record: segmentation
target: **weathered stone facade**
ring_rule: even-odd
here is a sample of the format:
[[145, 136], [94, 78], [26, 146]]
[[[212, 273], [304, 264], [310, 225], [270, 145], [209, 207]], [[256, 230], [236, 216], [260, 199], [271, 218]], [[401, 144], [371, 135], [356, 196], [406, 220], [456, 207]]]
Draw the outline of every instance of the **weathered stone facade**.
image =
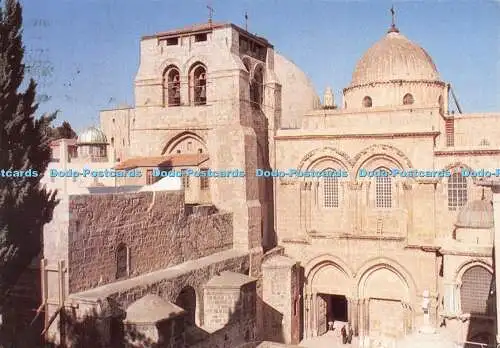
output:
[[112, 195], [72, 196], [69, 204], [70, 224], [69, 222], [68, 265], [71, 270], [69, 278], [69, 293], [79, 292], [116, 281], [116, 257], [117, 247], [121, 244], [127, 247], [128, 268], [126, 277], [132, 277], [173, 266], [189, 260], [193, 260], [232, 248], [232, 236], [231, 215], [227, 213], [220, 213], [204, 216], [187, 215], [185, 211], [183, 192], [150, 192]]
[[[185, 341], [188, 346], [200, 348], [215, 345], [226, 347], [252, 346], [265, 339], [294, 345], [350, 323], [357, 341], [365, 348], [377, 342], [390, 345], [418, 331], [430, 317], [430, 326], [440, 329], [456, 341], [475, 340], [486, 342], [494, 335], [493, 315], [486, 303], [494, 302], [495, 290], [489, 287], [493, 275], [491, 190], [478, 185], [477, 177], [463, 174], [467, 170], [500, 167], [499, 115], [450, 114], [449, 85], [442, 81], [431, 58], [422, 48], [407, 39], [393, 27], [359, 62], [350, 85], [344, 89], [341, 108], [334, 106], [332, 94], [322, 108], [306, 75], [275, 51], [270, 43], [231, 24], [211, 23], [145, 37], [141, 40], [141, 62], [135, 83], [136, 107], [101, 112], [101, 125], [123, 168], [214, 170], [243, 170], [244, 177], [190, 177], [183, 190], [172, 192], [139, 193], [71, 197], [65, 211], [47, 229], [45, 256], [52, 268], [59, 262], [59, 278], [50, 278], [49, 284], [60, 284], [67, 306], [94, 307], [107, 300], [115, 319], [136, 301], [153, 293], [186, 311]], [[198, 208], [198, 216], [188, 215], [186, 203], [210, 204], [221, 212]], [[257, 169], [296, 172], [279, 176], [258, 177]], [[329, 177], [302, 174], [306, 172], [324, 173], [336, 171], [340, 175]], [[219, 278], [231, 271], [235, 286]], [[203, 159], [186, 164], [186, 157], [195, 155]], [[51, 299], [57, 298], [59, 291], [49, 289]], [[205, 192], [192, 195], [189, 188]]]

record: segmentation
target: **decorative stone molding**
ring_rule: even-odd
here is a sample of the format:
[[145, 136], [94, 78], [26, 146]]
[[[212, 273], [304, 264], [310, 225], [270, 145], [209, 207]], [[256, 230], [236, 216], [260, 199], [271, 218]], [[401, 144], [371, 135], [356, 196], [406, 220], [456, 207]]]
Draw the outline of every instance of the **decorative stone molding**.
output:
[[310, 168], [314, 162], [322, 158], [331, 158], [339, 162], [343, 165], [345, 169], [349, 170], [353, 163], [347, 153], [336, 149], [332, 147], [323, 147], [311, 151], [304, 156], [300, 162], [297, 168], [300, 171], [302, 171]]
[[353, 173], [357, 173], [359, 169], [365, 163], [370, 159], [376, 156], [382, 156], [391, 159], [400, 165], [402, 169], [408, 170], [414, 168], [409, 158], [400, 150], [393, 146], [385, 144], [376, 144], [370, 146], [366, 148], [360, 152], [352, 159], [353, 167]]

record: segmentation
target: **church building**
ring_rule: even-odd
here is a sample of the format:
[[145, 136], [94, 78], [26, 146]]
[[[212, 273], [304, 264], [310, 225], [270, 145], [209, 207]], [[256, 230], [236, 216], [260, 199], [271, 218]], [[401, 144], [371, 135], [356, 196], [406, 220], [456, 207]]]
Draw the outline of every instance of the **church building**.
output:
[[[329, 87], [321, 101], [307, 75], [289, 60], [276, 52], [271, 42], [233, 24], [210, 22], [142, 37], [140, 44], [140, 64], [134, 83], [135, 106], [101, 111], [101, 124], [110, 158], [116, 158], [116, 170], [141, 169], [143, 177], [125, 178], [121, 185], [151, 185], [158, 179], [153, 172], [182, 172], [183, 190], [164, 193], [77, 196], [67, 205], [74, 210], [60, 235], [69, 251], [53, 257], [66, 259], [68, 283], [64, 293], [73, 309], [99, 302], [99, 313], [115, 317], [117, 307], [125, 312], [124, 324], [172, 323], [163, 334], [165, 347], [179, 347], [190, 339], [190, 347], [243, 347], [242, 342], [277, 342], [295, 346], [328, 335], [350, 324], [357, 347], [391, 346], [420, 332], [422, 327], [453, 342], [495, 343], [496, 325], [493, 253], [493, 214], [491, 189], [479, 184], [478, 171], [500, 169], [500, 114], [462, 113], [450, 84], [442, 80], [430, 55], [393, 25], [373, 37], [374, 43], [353, 66], [352, 80], [338, 101]], [[210, 171], [243, 171], [245, 176], [225, 177], [209, 176]], [[264, 177], [255, 174], [260, 170], [295, 174]], [[227, 310], [241, 320], [236, 330], [219, 331], [234, 324]], [[161, 341], [161, 324], [157, 324], [148, 336]], [[84, 255], [102, 252], [110, 255], [98, 262]], [[107, 211], [105, 203], [121, 207]], [[85, 281], [76, 277], [90, 272]], [[451, 112], [450, 105], [456, 103], [457, 112]], [[104, 299], [112, 299], [112, 304], [102, 305]], [[100, 211], [93, 214], [86, 204]], [[106, 216], [113, 210], [119, 217]], [[144, 237], [145, 245], [135, 241]]]

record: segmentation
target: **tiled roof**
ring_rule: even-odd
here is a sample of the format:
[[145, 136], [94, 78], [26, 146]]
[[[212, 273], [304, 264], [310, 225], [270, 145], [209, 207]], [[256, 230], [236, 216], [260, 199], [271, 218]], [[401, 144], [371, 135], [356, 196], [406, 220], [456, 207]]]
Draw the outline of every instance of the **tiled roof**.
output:
[[115, 169], [119, 170], [123, 170], [136, 168], [143, 167], [174, 167], [193, 166], [197, 166], [204, 162], [208, 160], [208, 155], [204, 154], [177, 154], [173, 155], [164, 156], [146, 157], [136, 157], [128, 159], [116, 165]]

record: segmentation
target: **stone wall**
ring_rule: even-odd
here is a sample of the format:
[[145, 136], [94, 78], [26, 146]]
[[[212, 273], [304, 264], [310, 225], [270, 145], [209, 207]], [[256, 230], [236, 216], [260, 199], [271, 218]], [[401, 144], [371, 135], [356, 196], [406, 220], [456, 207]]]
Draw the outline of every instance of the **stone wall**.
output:
[[232, 218], [230, 214], [220, 213], [207, 216], [185, 216], [183, 192], [144, 192], [142, 193], [116, 194], [85, 196], [71, 196], [69, 208], [70, 215], [69, 230], [69, 293], [77, 292], [115, 281], [116, 277], [116, 250], [119, 243], [125, 243], [128, 248], [129, 276], [135, 276], [212, 254], [232, 247]]

